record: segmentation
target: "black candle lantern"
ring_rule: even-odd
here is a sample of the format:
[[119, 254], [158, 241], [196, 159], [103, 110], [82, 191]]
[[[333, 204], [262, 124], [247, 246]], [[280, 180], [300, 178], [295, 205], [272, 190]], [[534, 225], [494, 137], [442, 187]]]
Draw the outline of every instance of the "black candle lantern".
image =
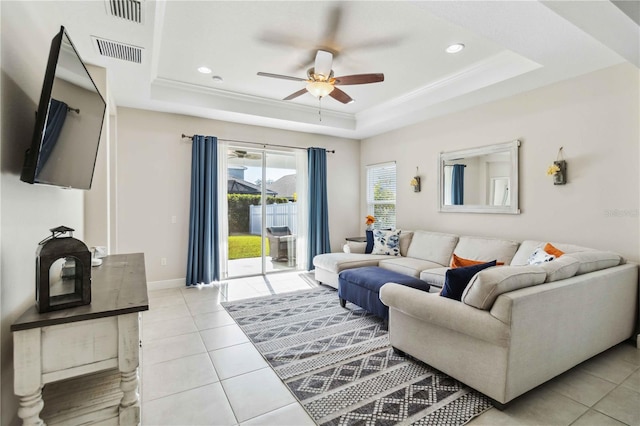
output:
[[91, 254], [86, 245], [81, 241], [72, 237], [74, 229], [63, 226], [51, 229], [52, 235], [39, 243], [36, 260], [36, 308], [41, 313], [83, 305], [91, 304]]

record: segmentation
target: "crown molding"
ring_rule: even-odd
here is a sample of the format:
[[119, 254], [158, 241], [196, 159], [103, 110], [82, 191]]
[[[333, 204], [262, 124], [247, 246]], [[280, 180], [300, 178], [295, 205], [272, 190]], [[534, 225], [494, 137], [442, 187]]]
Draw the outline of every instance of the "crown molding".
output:
[[432, 83], [356, 114], [358, 130], [368, 135], [379, 132], [385, 128], [389, 130], [411, 124], [426, 119], [425, 110], [437, 104], [466, 95], [481, 89], [541, 68], [541, 65], [509, 51], [503, 51], [456, 73], [444, 77]]
[[363, 111], [353, 114], [330, 111], [322, 111], [322, 120], [319, 121], [318, 109], [314, 107], [192, 84], [161, 77], [155, 79], [151, 86], [151, 96], [153, 100], [222, 112], [235, 115], [234, 121], [242, 121], [251, 124], [258, 123], [283, 128], [292, 128], [284, 122], [289, 122], [297, 128], [314, 133], [337, 134], [346, 137], [360, 138], [412, 124], [432, 116], [434, 112], [426, 113], [433, 106], [540, 68], [540, 64], [509, 51], [504, 51], [476, 63], [454, 74], [448, 75], [425, 86]]
[[[178, 81], [158, 76], [151, 85], [151, 91], [152, 99], [184, 103], [193, 102], [197, 106], [255, 115], [272, 118], [297, 121], [309, 124], [335, 126], [346, 129], [355, 129], [355, 114], [323, 110], [321, 123], [319, 119], [318, 108], [307, 105], [303, 105], [241, 93], [232, 92], [225, 90]], [[164, 96], [169, 92], [173, 95], [168, 98]], [[177, 92], [181, 92], [181, 96], [175, 96]]]

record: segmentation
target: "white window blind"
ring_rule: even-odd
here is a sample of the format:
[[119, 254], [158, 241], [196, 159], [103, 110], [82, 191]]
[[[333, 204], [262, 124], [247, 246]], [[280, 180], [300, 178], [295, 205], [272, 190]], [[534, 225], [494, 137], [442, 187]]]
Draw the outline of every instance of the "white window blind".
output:
[[395, 229], [396, 225], [396, 162], [390, 162], [367, 166], [367, 199], [368, 213], [374, 216], [376, 220], [374, 225], [376, 229]]

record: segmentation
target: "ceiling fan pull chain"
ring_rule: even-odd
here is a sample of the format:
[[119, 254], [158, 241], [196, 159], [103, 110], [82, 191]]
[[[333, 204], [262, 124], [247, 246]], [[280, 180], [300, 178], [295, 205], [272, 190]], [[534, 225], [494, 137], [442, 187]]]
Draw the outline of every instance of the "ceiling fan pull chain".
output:
[[322, 97], [320, 97], [318, 98], [319, 104], [319, 119], [320, 123], [322, 121], [321, 110], [321, 105]]

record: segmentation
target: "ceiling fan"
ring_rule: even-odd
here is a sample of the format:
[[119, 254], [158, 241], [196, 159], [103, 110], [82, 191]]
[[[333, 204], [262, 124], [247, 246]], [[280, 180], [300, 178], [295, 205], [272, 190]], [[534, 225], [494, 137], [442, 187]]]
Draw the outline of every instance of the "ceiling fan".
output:
[[262, 155], [258, 153], [248, 153], [247, 151], [243, 150], [229, 150], [229, 153], [228, 158], [253, 159], [261, 159]]
[[261, 76], [296, 81], [302, 81], [307, 83], [306, 87], [284, 98], [283, 100], [291, 100], [308, 92], [320, 99], [328, 95], [344, 104], [350, 103], [354, 101], [350, 96], [336, 86], [341, 85], [350, 85], [376, 83], [384, 81], [384, 73], [359, 74], [339, 77], [334, 77], [334, 71], [331, 69], [333, 60], [333, 53], [323, 50], [318, 50], [315, 59], [314, 67], [308, 69], [307, 74], [307, 79], [302, 78], [262, 72], [256, 73]]
[[334, 59], [356, 50], [386, 48], [396, 46], [403, 38], [398, 35], [393, 36], [387, 35], [349, 44], [345, 44], [340, 41], [340, 35], [343, 31], [343, 27], [348, 26], [344, 23], [347, 17], [346, 5], [340, 3], [336, 3], [328, 10], [325, 24], [322, 26], [325, 28], [324, 33], [320, 38], [315, 40], [305, 39], [299, 34], [293, 34], [283, 33], [279, 31], [267, 31], [260, 38], [261, 41], [276, 45], [282, 45], [297, 49], [303, 49], [308, 52], [300, 61], [298, 61], [292, 72], [296, 72], [307, 68], [314, 65], [315, 53], [318, 49], [331, 53]]

